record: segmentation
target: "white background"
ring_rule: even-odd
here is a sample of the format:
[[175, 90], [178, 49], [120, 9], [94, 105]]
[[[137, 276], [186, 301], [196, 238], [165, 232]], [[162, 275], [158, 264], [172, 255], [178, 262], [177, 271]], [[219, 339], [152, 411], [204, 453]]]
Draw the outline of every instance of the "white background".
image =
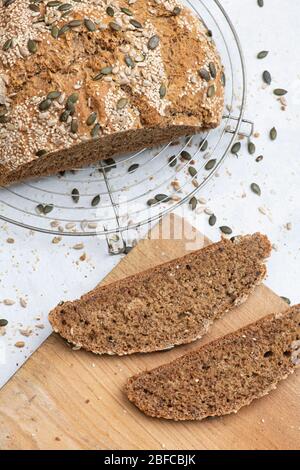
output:
[[[190, 220], [203, 232], [213, 240], [220, 239], [218, 225], [231, 225], [235, 234], [259, 231], [266, 233], [276, 248], [269, 263], [269, 273], [267, 284], [278, 294], [290, 298], [293, 303], [300, 302], [300, 97], [300, 0], [265, 0], [265, 8], [258, 8], [256, 0], [221, 0], [234, 24], [240, 37], [246, 61], [248, 76], [248, 99], [246, 117], [255, 122], [255, 131], [261, 135], [254, 140], [257, 148], [257, 155], [264, 154], [264, 160], [257, 164], [244, 147], [238, 159], [232, 156], [227, 159], [219, 174], [205, 189], [202, 194], [208, 201], [208, 206], [219, 217], [215, 228], [209, 227], [206, 214], [187, 213]], [[117, 263], [118, 259], [107, 255], [105, 244], [97, 239], [84, 239], [84, 250], [78, 251], [73, 249], [74, 244], [82, 240], [65, 238], [59, 245], [52, 245], [52, 237], [0, 224], [0, 318], [9, 319], [6, 335], [0, 338], [0, 387], [50, 332], [46, 319], [48, 312], [59, 300], [75, 298], [90, 289]], [[276, 86], [289, 90], [287, 97], [288, 105], [286, 111], [282, 111], [272, 91]], [[272, 73], [273, 85], [266, 90], [262, 85], [261, 73], [267, 69]], [[262, 190], [262, 196], [258, 197], [250, 191], [249, 187], [252, 182], [258, 183]], [[277, 142], [270, 142], [269, 131], [274, 125], [278, 131]], [[33, 335], [27, 338], [19, 334], [19, 329], [28, 327], [33, 330]], [[270, 50], [269, 56], [260, 62], [255, 56], [261, 50]], [[15, 348], [14, 343], [21, 340], [27, 344], [22, 350]], [[13, 299], [16, 303], [11, 306], [3, 305], [3, 299]], [[27, 299], [27, 308], [21, 308], [19, 298]], [[87, 260], [83, 262], [78, 260], [84, 251], [87, 255]], [[15, 244], [6, 243], [8, 237], [14, 238]], [[291, 224], [291, 230], [287, 230], [286, 224]], [[44, 330], [35, 326], [45, 325]], [[260, 207], [264, 209], [265, 215], [260, 212]]]

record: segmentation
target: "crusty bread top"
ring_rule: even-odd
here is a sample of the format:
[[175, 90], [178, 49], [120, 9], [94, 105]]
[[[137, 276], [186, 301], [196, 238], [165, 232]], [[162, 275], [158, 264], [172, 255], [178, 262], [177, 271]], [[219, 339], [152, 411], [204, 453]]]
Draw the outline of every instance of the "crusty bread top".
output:
[[122, 131], [144, 127], [182, 125], [198, 128], [218, 126], [222, 113], [225, 78], [217, 51], [210, 35], [201, 22], [176, 0], [138, 0], [129, 4], [126, 0], [107, 1], [103, 0], [71, 0], [67, 2], [42, 0], [1, 0], [0, 15], [1, 46], [0, 51], [0, 165], [11, 170], [49, 153], [73, 146], [87, 140]]
[[48, 315], [54, 330], [73, 344], [99, 354], [116, 354], [120, 355], [161, 350], [193, 341], [204, 335], [214, 321], [236, 305], [246, 300], [255, 287], [264, 279], [266, 273], [265, 258], [269, 256], [271, 249], [269, 240], [261, 234], [255, 234], [251, 236], [238, 237], [233, 241], [225, 240], [166, 263], [113, 283], [97, 287], [76, 301], [62, 303]]
[[143, 372], [129, 379], [126, 388], [129, 399], [145, 413], [150, 416], [177, 420], [188, 420], [201, 419], [211, 416], [218, 416], [238, 411], [242, 407], [270, 392], [280, 380], [285, 379], [295, 368], [300, 366], [300, 304], [279, 314], [269, 315], [252, 324], [212, 342], [173, 361], [147, 372]]

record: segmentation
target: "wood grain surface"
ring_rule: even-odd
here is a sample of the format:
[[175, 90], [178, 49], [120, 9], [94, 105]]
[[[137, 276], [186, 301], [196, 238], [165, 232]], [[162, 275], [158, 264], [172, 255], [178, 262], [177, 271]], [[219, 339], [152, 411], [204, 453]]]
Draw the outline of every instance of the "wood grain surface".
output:
[[[300, 373], [296, 373], [278, 386], [277, 390], [233, 415], [196, 422], [175, 423], [146, 417], [128, 402], [123, 392], [123, 385], [129, 376], [145, 369], [155, 367], [203, 344], [272, 312], [279, 312], [286, 308], [286, 304], [266, 287], [261, 285], [247, 302], [216, 322], [211, 332], [202, 340], [190, 345], [179, 347], [167, 352], [129, 356], [124, 358], [99, 356], [82, 351], [74, 351], [58, 336], [52, 335], [16, 374], [0, 392], [0, 449], [7, 449], [227, 449], [300, 449]], [[125, 257], [103, 282], [108, 282], [142, 270], [153, 265], [184, 254], [192, 248], [192, 244], [182, 240], [164, 240], [159, 237], [156, 229], [156, 239], [144, 240]], [[178, 227], [182, 220], [171, 217], [171, 225]], [[189, 227], [189, 234], [196, 234], [195, 230]], [[201, 242], [208, 243], [200, 237]]]

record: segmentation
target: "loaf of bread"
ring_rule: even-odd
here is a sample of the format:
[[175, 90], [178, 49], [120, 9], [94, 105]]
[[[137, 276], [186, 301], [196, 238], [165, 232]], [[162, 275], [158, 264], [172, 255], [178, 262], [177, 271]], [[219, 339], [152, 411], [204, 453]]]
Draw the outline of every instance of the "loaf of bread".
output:
[[129, 379], [126, 390], [129, 399], [141, 410], [146, 414], [153, 417], [177, 420], [199, 420], [212, 416], [218, 416], [236, 412], [242, 407], [248, 405], [254, 400], [267, 394], [276, 387], [278, 382], [288, 377], [300, 364], [300, 304], [281, 314], [271, 315], [185, 355], [170, 363], [140, 374]]
[[251, 236], [239, 237], [234, 240], [225, 240], [156, 267], [113, 283], [98, 287], [78, 300], [61, 304], [50, 313], [49, 319], [55, 332], [77, 346], [99, 354], [116, 354], [120, 355], [168, 349], [176, 345], [192, 342], [205, 334], [214, 320], [245, 300], [253, 290], [263, 279], [266, 273], [265, 258], [269, 256], [271, 250], [269, 240], [259, 233]]
[[197, 17], [175, 0], [74, 0], [60, 1], [38, 0], [0, 0], [0, 171], [0, 184], [6, 185], [26, 178], [50, 174], [83, 166], [122, 152], [133, 151], [185, 135], [197, 133], [200, 129], [217, 127], [221, 120], [224, 98], [225, 75], [211, 34]]

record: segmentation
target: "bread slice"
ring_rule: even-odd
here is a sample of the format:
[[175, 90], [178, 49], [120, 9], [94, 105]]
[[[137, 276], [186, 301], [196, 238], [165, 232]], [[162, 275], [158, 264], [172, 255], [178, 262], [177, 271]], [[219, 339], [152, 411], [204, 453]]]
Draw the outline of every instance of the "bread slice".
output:
[[208, 344], [197, 350], [189, 353], [170, 363], [140, 374], [129, 379], [126, 388], [126, 392], [130, 401], [146, 414], [153, 417], [177, 420], [199, 420], [212, 416], [218, 416], [236, 412], [242, 407], [267, 394], [276, 387], [278, 382], [288, 377], [300, 363], [300, 304], [280, 314], [270, 315], [237, 331]]
[[223, 111], [225, 78], [220, 58], [210, 31], [193, 12], [176, 0], [157, 2], [153, 0], [140, 0], [129, 5], [126, 0], [116, 0], [112, 3], [104, 0], [62, 2], [11, 0], [0, 3], [0, 185], [8, 185], [21, 180], [81, 167], [118, 154], [137, 150], [218, 126], [221, 121]]
[[225, 240], [156, 267], [105, 286], [99, 286], [79, 300], [61, 304], [50, 313], [49, 318], [54, 330], [73, 344], [99, 354], [116, 354], [120, 355], [169, 349], [173, 346], [194, 341], [205, 334], [213, 321], [235, 306], [244, 301], [252, 291], [265, 277], [266, 271], [264, 260], [270, 253], [270, 244], [267, 238], [259, 233], [251, 236], [240, 237], [233, 240]]

